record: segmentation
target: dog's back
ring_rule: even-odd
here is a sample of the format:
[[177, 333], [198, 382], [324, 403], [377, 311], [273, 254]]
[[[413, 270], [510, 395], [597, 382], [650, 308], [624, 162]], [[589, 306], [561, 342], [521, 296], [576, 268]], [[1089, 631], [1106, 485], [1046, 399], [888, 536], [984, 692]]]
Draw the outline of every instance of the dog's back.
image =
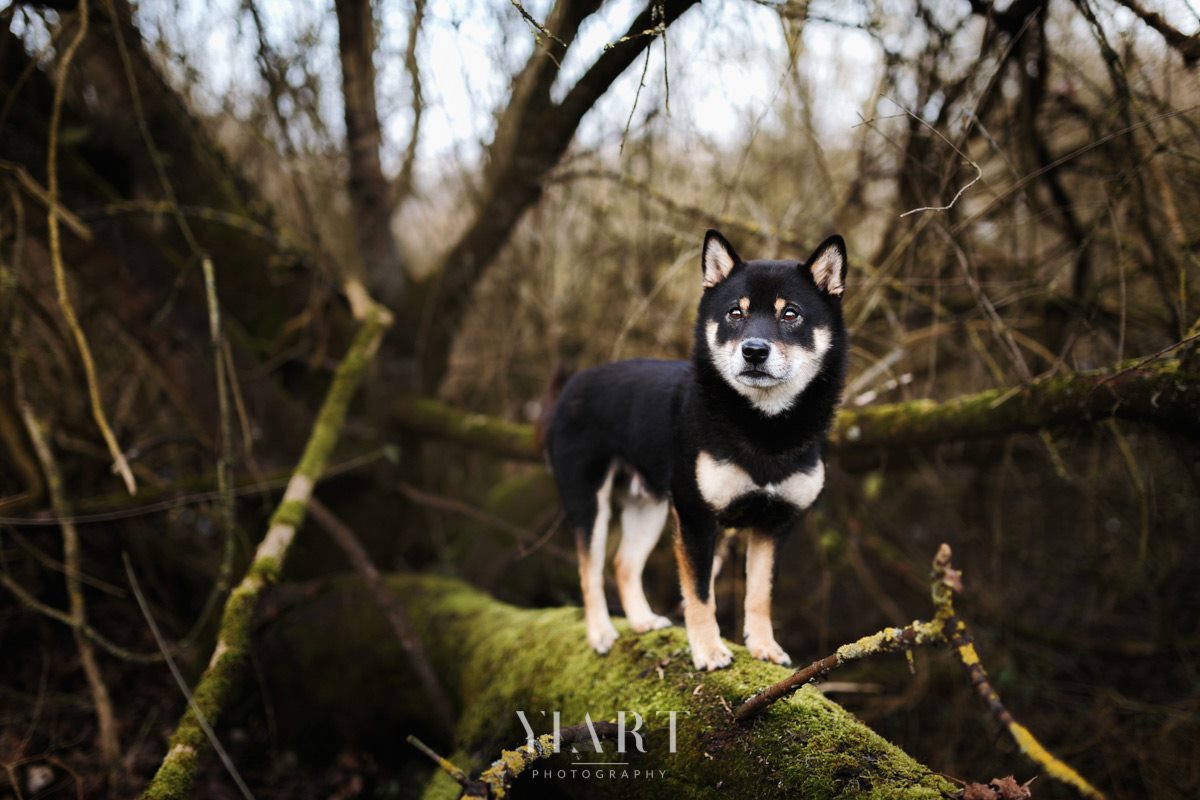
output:
[[546, 431], [545, 449], [562, 495], [562, 500], [572, 529], [591, 529], [595, 497], [610, 470], [625, 471], [636, 477], [648, 493], [665, 498], [670, 485], [675, 420], [680, 394], [691, 378], [690, 362], [640, 359], [607, 364], [577, 373], [566, 382], [555, 403]]

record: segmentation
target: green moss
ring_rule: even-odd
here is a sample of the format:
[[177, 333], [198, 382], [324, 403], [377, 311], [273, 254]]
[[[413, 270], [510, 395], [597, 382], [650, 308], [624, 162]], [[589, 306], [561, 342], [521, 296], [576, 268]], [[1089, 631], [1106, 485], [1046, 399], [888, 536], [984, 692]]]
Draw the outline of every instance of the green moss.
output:
[[393, 414], [398, 423], [414, 431], [438, 438], [442, 438], [499, 455], [524, 460], [541, 461], [541, 456], [535, 444], [532, 426], [515, 423], [482, 415], [465, 413], [432, 398], [404, 397], [393, 405]]
[[270, 520], [270, 526], [279, 525], [286, 525], [296, 528], [300, 527], [305, 517], [307, 509], [307, 501], [298, 500], [284, 500], [277, 508]]
[[552, 476], [543, 468], [531, 468], [520, 474], [499, 482], [493, 488], [485, 497], [484, 507], [491, 513], [519, 524], [532, 524], [545, 514], [546, 509], [553, 506], [557, 501], [557, 488]]
[[[618, 711], [636, 712], [644, 718], [649, 753], [638, 758], [646, 769], [666, 769], [667, 775], [653, 781], [621, 783], [620, 793], [631, 796], [692, 796], [720, 782], [731, 797], [788, 795], [809, 798], [856, 797], [939, 797], [939, 790], [952, 788], [818, 692], [807, 688], [780, 702], [751, 724], [739, 725], [732, 719], [732, 709], [755, 691], [790, 674], [790, 670], [751, 659], [744, 648], [735, 646], [735, 666], [712, 674], [693, 671], [683, 630], [675, 628], [635, 636], [623, 620], [616, 620], [621, 637], [608, 655], [599, 657], [586, 646], [581, 610], [574, 608], [523, 610], [506, 605], [451, 579], [433, 577], [390, 578], [390, 585], [405, 603], [437, 673], [460, 708], [454, 763], [476, 775], [503, 751], [524, 743], [525, 735], [515, 711], [524, 710], [538, 735], [551, 731], [551, 711], [560, 710], [563, 726], [580, 723], [588, 712], [594, 721], [615, 720]], [[406, 678], [404, 651], [380, 633], [382, 623], [362, 621], [363, 628], [336, 643], [364, 671], [393, 678], [394, 683], [371, 687], [370, 693], [402, 690], [415, 684]], [[291, 670], [303, 670], [311, 658], [314, 683], [326, 683], [331, 656], [320, 652], [329, 642], [307, 642], [304, 656], [285, 655]], [[354, 581], [340, 581], [332, 588], [337, 608], [352, 608], [357, 621], [372, 604]], [[678, 711], [678, 752], [666, 753], [666, 724], [671, 710]], [[426, 797], [447, 796], [456, 789], [447, 778], [435, 778]], [[572, 757], [562, 753], [545, 762], [548, 767], [569, 767]], [[362, 665], [363, 658], [380, 658], [373, 666]], [[358, 701], [343, 698], [342, 708]]]
[[147, 800], [182, 800], [190, 796], [194, 781], [194, 769], [195, 755], [176, 752], [175, 756], [164, 762], [157, 773], [153, 782], [142, 796]]
[[273, 582], [277, 580], [281, 574], [282, 566], [278, 558], [264, 555], [256, 558], [249, 568], [248, 575], [260, 578], [265, 582]]

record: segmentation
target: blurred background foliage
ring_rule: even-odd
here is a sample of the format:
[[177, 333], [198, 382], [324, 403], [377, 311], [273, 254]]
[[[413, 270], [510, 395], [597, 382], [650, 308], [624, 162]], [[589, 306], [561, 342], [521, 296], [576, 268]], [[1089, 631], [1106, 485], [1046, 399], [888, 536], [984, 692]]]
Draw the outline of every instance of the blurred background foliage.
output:
[[[73, 514], [79, 515], [89, 620], [104, 636], [141, 653], [155, 650], [120, 563], [128, 552], [156, 615], [193, 678], [209, 658], [227, 537], [236, 577], [259, 537], [354, 324], [338, 287], [357, 276], [398, 316], [318, 496], [357, 532], [380, 568], [451, 573], [521, 606], [579, 603], [573, 554], [544, 470], [415, 436], [392, 411], [397, 396], [416, 393], [512, 421], [531, 422], [553, 370], [636, 356], [687, 358], [699, 289], [699, 246], [705, 227], [719, 227], [745, 257], [801, 258], [827, 233], [842, 233], [852, 254], [845, 304], [853, 342], [847, 408], [1021, 387], [1041, 377], [1171, 358], [1194, 366], [1200, 291], [1199, 11], [1185, 0], [742, 2], [714, 3], [528, 2], [526, 10], [563, 42], [537, 33], [510, 2], [205, 3], [92, 1], [90, 26], [65, 87], [59, 199], [79, 223], [63, 232], [68, 286], [95, 356], [104, 408], [142, 489], [127, 496], [93, 423], [78, 353], [57, 305], [46, 224], [47, 149], [56, 68], [80, 18], [75, 2], [11, 2], [0, 10], [0, 252], [4, 351], [0, 377], [0, 556], [9, 589], [0, 602], [0, 760], [9, 766], [6, 796], [129, 795], [151, 775], [183, 702], [163, 666], [100, 654], [125, 756], [107, 780], [70, 630], [33, 606], [67, 607], [61, 551], [44, 475], [20, 418], [24, 404], [48, 426]], [[1190, 431], [1083, 417], [1062, 429], [831, 456], [824, 497], [783, 552], [775, 604], [778, 640], [800, 663], [826, 655], [839, 644], [928, 613], [926, 566], [939, 541], [951, 542], [968, 587], [962, 604], [994, 681], [1018, 719], [1114, 797], [1200, 796], [1200, 450]], [[1032, 775], [942, 652], [859, 665], [838, 675], [835, 698], [924, 763], [960, 779]], [[222, 731], [257, 796], [414, 796], [428, 768], [395, 740], [381, 744], [337, 727], [300, 742], [275, 724], [274, 698], [260, 665]], [[309, 522], [288, 562], [288, 579], [301, 586], [346, 568], [339, 550]], [[220, 413], [200, 255], [214, 261], [230, 404]], [[740, 632], [743, 565], [738, 544], [717, 585], [719, 619], [728, 638]], [[675, 609], [679, 595], [669, 548], [660, 546], [647, 569], [647, 593], [658, 610]], [[204, 796], [234, 796], [215, 759], [203, 773]], [[235, 492], [217, 492], [218, 461], [229, 464]], [[1035, 797], [1067, 797], [1066, 790], [1038, 781]], [[633, 50], [609, 75], [594, 68]]]

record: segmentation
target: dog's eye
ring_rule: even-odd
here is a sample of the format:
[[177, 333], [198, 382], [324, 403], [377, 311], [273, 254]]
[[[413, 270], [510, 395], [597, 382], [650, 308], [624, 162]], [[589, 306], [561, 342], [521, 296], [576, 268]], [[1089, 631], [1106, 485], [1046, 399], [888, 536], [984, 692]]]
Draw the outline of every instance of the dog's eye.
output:
[[737, 306], [730, 308], [727, 314], [730, 319], [741, 319], [745, 316], [743, 311], [740, 307]]
[[783, 311], [781, 315], [781, 320], [788, 322], [795, 322], [801, 317], [798, 309], [792, 306], [788, 306]]

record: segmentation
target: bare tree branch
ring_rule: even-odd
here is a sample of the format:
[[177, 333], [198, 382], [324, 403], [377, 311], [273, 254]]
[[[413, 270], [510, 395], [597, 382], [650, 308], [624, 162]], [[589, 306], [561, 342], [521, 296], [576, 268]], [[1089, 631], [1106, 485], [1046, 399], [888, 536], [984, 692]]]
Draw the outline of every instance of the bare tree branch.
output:
[[1162, 15], [1143, 6], [1140, 0], [1116, 0], [1138, 16], [1147, 26], [1158, 32], [1169, 45], [1179, 51], [1184, 60], [1185, 65], [1192, 67], [1200, 58], [1200, 35], [1196, 34], [1188, 35], [1181, 32], [1170, 24]]
[[[469, 305], [463, 300], [503, 248], [523, 213], [540, 199], [546, 177], [565, 153], [584, 115], [655, 38], [638, 34], [661, 25], [664, 30], [694, 4], [696, 0], [651, 1], [630, 25], [625, 41], [604, 51], [557, 105], [550, 97], [550, 88], [558, 72], [557, 63], [572, 43], [581, 22], [601, 5], [597, 0], [558, 0], [544, 25], [557, 36], [535, 52], [515, 81], [511, 100], [503, 112], [487, 156], [487, 165], [481, 203], [475, 219], [441, 261], [428, 297], [422, 301], [424, 316], [419, 346], [420, 386], [430, 391], [444, 375], [455, 334]], [[661, 8], [662, 20], [656, 19], [656, 7]]]
[[337, 16], [349, 169], [349, 191], [356, 241], [362, 266], [375, 293], [385, 304], [394, 304], [401, 296], [408, 282], [400, 252], [390, 226], [394, 205], [393, 187], [384, 177], [380, 160], [382, 137], [375, 96], [375, 25], [370, 0], [336, 0], [335, 7]]

